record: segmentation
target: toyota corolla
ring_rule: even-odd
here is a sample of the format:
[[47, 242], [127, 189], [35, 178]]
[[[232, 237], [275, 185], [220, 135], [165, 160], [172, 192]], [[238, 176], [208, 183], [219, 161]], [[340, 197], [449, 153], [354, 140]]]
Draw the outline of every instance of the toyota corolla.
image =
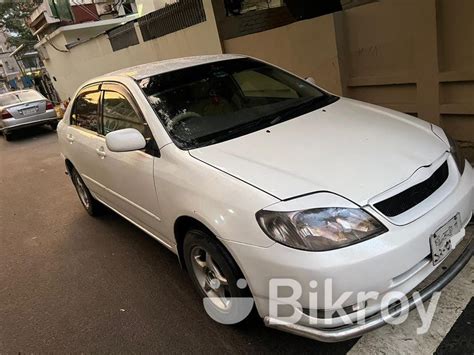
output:
[[[471, 242], [464, 232], [474, 210], [474, 173], [454, 141], [439, 127], [403, 113], [334, 95], [291, 73], [257, 59], [234, 55], [184, 58], [141, 65], [95, 78], [82, 85], [74, 96], [58, 129], [61, 152], [81, 202], [89, 214], [97, 215], [105, 205], [133, 223], [175, 253], [203, 299], [205, 308], [213, 318], [226, 323], [226, 319], [243, 320], [248, 313], [239, 300], [249, 298], [266, 325], [323, 341], [338, 341], [358, 336], [386, 323], [381, 313], [409, 311], [418, 301], [409, 295], [417, 287], [423, 302], [445, 286], [467, 263], [472, 253]], [[302, 286], [297, 306], [282, 307], [281, 317], [270, 312], [272, 297], [269, 288], [272, 280], [290, 279]], [[328, 309], [324, 297], [312, 302], [310, 295], [330, 278], [334, 298], [345, 293], [376, 292], [380, 297], [360, 302], [355, 297], [347, 297], [338, 309]], [[407, 296], [407, 303], [394, 302], [384, 306], [381, 297], [395, 291]], [[297, 323], [284, 322], [283, 317], [297, 314]], [[363, 310], [363, 322], [347, 322], [359, 319]]]

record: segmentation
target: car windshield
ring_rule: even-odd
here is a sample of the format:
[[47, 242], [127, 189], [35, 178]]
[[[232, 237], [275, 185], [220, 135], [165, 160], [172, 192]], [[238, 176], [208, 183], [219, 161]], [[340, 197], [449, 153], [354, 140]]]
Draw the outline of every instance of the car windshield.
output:
[[165, 73], [143, 79], [139, 83], [155, 112], [174, 141], [182, 149], [191, 149], [224, 141], [285, 121], [334, 102], [338, 98], [324, 92], [305, 81], [277, 68], [249, 58], [243, 58], [210, 63]]
[[20, 91], [12, 92], [0, 95], [0, 106], [5, 106], [24, 102], [44, 99], [44, 97], [39, 93], [33, 90], [27, 90], [25, 91]]

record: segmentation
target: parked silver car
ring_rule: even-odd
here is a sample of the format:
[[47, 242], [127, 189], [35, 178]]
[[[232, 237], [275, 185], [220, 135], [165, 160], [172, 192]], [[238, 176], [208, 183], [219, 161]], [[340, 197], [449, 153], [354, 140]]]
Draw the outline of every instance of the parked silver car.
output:
[[46, 124], [50, 125], [52, 129], [56, 129], [58, 122], [57, 114], [55, 112], [53, 103], [38, 92], [34, 90], [22, 90], [5, 93], [0, 95], [0, 110], [1, 114], [0, 121], [0, 128], [6, 140], [10, 140], [12, 131], [29, 126]]

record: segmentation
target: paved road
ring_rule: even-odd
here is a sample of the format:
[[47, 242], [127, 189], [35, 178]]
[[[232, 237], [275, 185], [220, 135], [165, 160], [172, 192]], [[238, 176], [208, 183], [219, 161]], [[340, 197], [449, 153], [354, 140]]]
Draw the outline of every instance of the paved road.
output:
[[111, 211], [99, 219], [88, 216], [81, 206], [68, 176], [64, 174], [63, 164], [59, 156], [56, 135], [47, 128], [34, 128], [18, 136], [11, 142], [0, 139], [0, 351], [22, 352], [41, 351], [150, 352], [163, 351], [183, 352], [212, 350], [229, 352], [304, 351], [320, 350], [346, 352], [356, 341], [334, 345], [321, 344], [266, 328], [258, 319], [245, 327], [233, 328], [220, 325], [208, 319], [186, 273], [181, 270], [174, 254]]
[[205, 314], [187, 276], [180, 268], [174, 255], [142, 232], [112, 212], [97, 219], [88, 216], [80, 204], [69, 178], [64, 173], [63, 164], [59, 157], [56, 135], [46, 128], [33, 128], [20, 135], [12, 142], [0, 141], [0, 352], [66, 352], [195, 352], [214, 351], [247, 353], [266, 352], [292, 352], [347, 353], [358, 340], [337, 344], [323, 344], [265, 328], [258, 318], [242, 327], [227, 327], [212, 322]]

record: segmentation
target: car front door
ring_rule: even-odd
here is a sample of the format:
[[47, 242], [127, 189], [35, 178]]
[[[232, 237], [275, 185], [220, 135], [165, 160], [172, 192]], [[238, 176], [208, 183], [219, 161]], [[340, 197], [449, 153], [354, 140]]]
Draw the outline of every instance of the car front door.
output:
[[66, 129], [66, 137], [67, 143], [65, 148], [68, 158], [72, 163], [81, 176], [83, 180], [93, 194], [99, 198], [105, 193], [100, 180], [99, 170], [101, 165], [100, 156], [101, 153], [99, 148], [103, 145], [103, 139], [100, 132], [100, 102], [101, 92], [98, 85], [93, 85], [84, 89], [79, 93], [74, 101], [70, 119], [70, 124]]
[[106, 147], [105, 137], [108, 133], [125, 128], [134, 128], [143, 134], [149, 147], [153, 142], [153, 138], [148, 126], [138, 106], [132, 96], [126, 88], [120, 84], [114, 83], [104, 83], [101, 88], [102, 92], [102, 110], [101, 132], [104, 137], [98, 149], [103, 152], [103, 157], [97, 157], [100, 162], [99, 181], [103, 184], [106, 191], [104, 202], [152, 233], [158, 236], [159, 225], [160, 221], [157, 196], [155, 191], [153, 173], [154, 155], [148, 149], [126, 152], [112, 152]]

